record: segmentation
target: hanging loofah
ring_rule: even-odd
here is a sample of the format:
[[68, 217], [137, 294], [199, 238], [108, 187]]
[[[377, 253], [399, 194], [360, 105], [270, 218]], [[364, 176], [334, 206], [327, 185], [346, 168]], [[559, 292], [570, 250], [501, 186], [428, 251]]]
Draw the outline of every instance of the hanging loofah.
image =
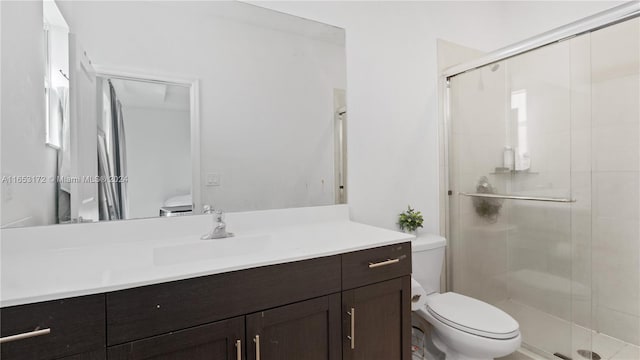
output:
[[[503, 200], [501, 199], [481, 198], [477, 197], [472, 200], [476, 213], [481, 217], [493, 223], [495, 223], [498, 219], [503, 202]], [[479, 179], [476, 189], [477, 193], [495, 194], [496, 192], [486, 176], [484, 176]]]

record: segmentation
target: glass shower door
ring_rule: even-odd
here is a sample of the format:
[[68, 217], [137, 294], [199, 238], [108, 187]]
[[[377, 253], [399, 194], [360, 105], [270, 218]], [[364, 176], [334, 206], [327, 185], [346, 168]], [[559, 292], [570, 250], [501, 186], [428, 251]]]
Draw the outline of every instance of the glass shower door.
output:
[[[586, 162], [574, 161], [571, 153], [590, 147], [590, 134], [585, 132], [577, 136], [571, 130], [590, 124], [589, 93], [588, 38], [578, 37], [463, 73], [450, 78], [450, 161], [452, 194], [450, 205], [450, 229], [452, 260], [453, 291], [486, 301], [508, 312], [519, 322], [525, 346], [532, 351], [547, 356], [571, 356], [574, 348], [573, 323], [584, 310], [584, 321], [590, 321], [590, 272], [581, 270], [591, 258], [587, 252], [575, 257], [576, 250], [589, 252], [590, 246], [578, 247], [581, 242], [590, 243], [590, 218], [577, 211], [582, 206], [589, 208], [589, 203], [572, 202], [578, 189], [590, 189], [590, 168], [581, 168]], [[579, 345], [590, 349], [590, 343]]]

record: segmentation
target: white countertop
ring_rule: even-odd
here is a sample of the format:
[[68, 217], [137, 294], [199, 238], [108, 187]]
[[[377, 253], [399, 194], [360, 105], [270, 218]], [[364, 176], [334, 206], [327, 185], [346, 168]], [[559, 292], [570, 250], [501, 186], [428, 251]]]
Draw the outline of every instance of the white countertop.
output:
[[[3, 232], [1, 242], [0, 307], [4, 307], [76, 296], [107, 292], [164, 282], [332, 255], [413, 240], [413, 235], [382, 229], [350, 221], [342, 206], [321, 208], [324, 212], [335, 207], [339, 214], [315, 217], [314, 210], [307, 210], [306, 217], [291, 216], [289, 211], [280, 211], [279, 215], [289, 216], [290, 221], [263, 222], [262, 226], [247, 226], [249, 219], [268, 212], [253, 212], [242, 219], [236, 214], [236, 229], [230, 218], [227, 222], [229, 230], [236, 233], [235, 237], [213, 240], [200, 240], [200, 234], [207, 232], [206, 224], [211, 224], [209, 217], [193, 216], [191, 220], [175, 221], [168, 236], [144, 236], [145, 228], [169, 219], [152, 219], [137, 223], [136, 237], [124, 238], [122, 231], [112, 225], [91, 224], [80, 231], [76, 228], [85, 225], [68, 225], [66, 230], [52, 227], [43, 227], [25, 231]], [[37, 231], [55, 235], [34, 240]], [[83, 234], [88, 236], [84, 239], [76, 239]], [[184, 232], [175, 229], [179, 225]]]

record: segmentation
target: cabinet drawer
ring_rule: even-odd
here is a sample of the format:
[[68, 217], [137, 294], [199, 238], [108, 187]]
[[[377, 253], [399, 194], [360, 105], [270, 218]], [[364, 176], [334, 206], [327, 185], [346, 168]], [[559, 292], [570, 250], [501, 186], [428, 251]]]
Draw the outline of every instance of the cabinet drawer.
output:
[[94, 351], [89, 353], [85, 353], [74, 355], [60, 359], [61, 360], [105, 360], [106, 358], [106, 350], [107, 349], [103, 348], [100, 350]]
[[244, 337], [244, 330], [245, 320], [243, 316], [227, 320], [178, 331], [108, 348], [108, 360], [115, 360], [173, 359], [204, 360], [225, 360], [243, 358], [245, 342]]
[[[81, 354], [104, 350], [105, 344], [105, 336], [104, 295], [93, 295], [10, 307], [0, 309], [1, 328], [0, 335], [5, 339], [0, 348], [0, 357], [4, 360], [24, 359], [35, 360], [42, 360], [55, 359], [75, 355], [72, 359], [97, 359], [100, 355], [89, 357]], [[6, 337], [24, 334], [25, 337], [12, 340]]]
[[350, 289], [361, 286], [400, 277], [411, 274], [411, 242], [398, 244], [349, 253], [342, 255], [342, 277], [343, 289]]
[[237, 316], [329, 294], [339, 292], [341, 283], [340, 270], [340, 255], [275, 265], [183, 280], [108, 293], [106, 298], [107, 334], [107, 344], [110, 346]]

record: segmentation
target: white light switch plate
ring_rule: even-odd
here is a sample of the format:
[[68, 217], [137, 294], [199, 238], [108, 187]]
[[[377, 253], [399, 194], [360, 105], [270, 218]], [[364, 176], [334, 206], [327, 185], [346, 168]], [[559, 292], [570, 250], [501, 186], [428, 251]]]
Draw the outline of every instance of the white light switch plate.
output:
[[208, 173], [206, 179], [206, 186], [220, 186], [220, 175], [218, 174]]
[[[10, 202], [13, 198], [13, 191], [14, 193], [13, 184], [9, 181], [2, 183], [1, 195], [2, 199], [2, 203], [6, 203]], [[13, 175], [7, 174], [2, 174], [3, 179], [4, 178], [11, 178], [12, 176]]]

